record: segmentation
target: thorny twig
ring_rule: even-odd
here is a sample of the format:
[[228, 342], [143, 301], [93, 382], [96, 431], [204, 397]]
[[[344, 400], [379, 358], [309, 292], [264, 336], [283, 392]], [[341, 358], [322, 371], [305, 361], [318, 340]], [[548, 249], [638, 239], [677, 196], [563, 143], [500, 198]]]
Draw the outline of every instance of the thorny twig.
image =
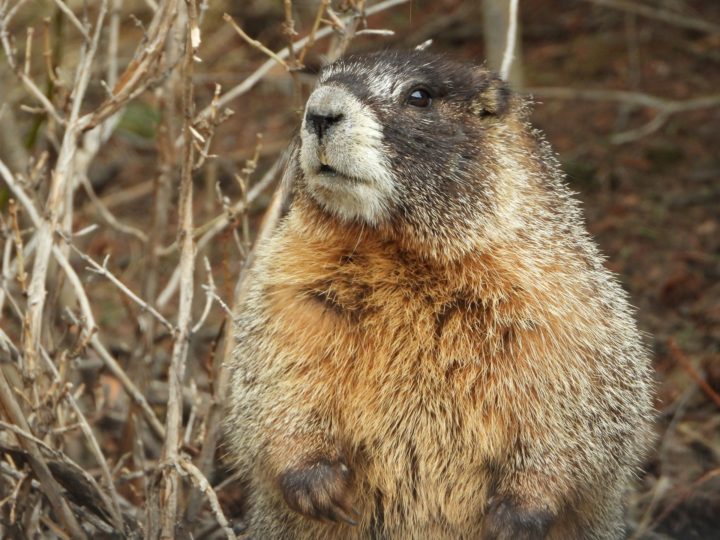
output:
[[[215, 105], [217, 107], [223, 107], [236, 98], [244, 94], [254, 87], [277, 63], [275, 59], [271, 58], [264, 63], [240, 84], [234, 87], [220, 97]], [[333, 27], [325, 26], [312, 35], [306, 37], [294, 42], [293, 49], [296, 52], [306, 46], [311, 38], [316, 41], [332, 34], [336, 31]], [[369, 16], [397, 6], [409, 2], [409, 0], [385, 0], [366, 9], [365, 16]], [[287, 47], [274, 54], [283, 61], [289, 57], [289, 51]], [[197, 117], [198, 120], [206, 117], [211, 113], [210, 105], [201, 111]], [[354, 15], [343, 19], [347, 23], [354, 19]], [[180, 144], [180, 139], [175, 143]]]
[[[94, 331], [96, 326], [90, 303], [81, 281], [63, 253], [57, 246], [53, 246], [53, 255], [66, 276], [75, 293], [83, 314], [86, 326], [86, 332], [91, 335], [90, 344], [100, 357], [108, 368], [118, 379], [130, 397], [136, 402], [155, 434], [160, 437], [164, 437], [164, 429], [143, 395], [102, 343]], [[10, 188], [14, 195], [21, 203], [37, 230], [41, 224], [41, 218], [32, 201], [17, 182], [4, 163], [0, 159], [0, 175]]]
[[165, 326], [173, 334], [177, 329], [161, 314], [157, 310], [131, 290], [106, 267], [109, 259], [109, 254], [104, 260], [102, 264], [100, 264], [77, 248], [66, 235], [62, 233], [58, 233], [68, 246], [85, 262], [90, 265], [89, 270], [106, 278], [122, 292], [145, 311], [149, 313]]

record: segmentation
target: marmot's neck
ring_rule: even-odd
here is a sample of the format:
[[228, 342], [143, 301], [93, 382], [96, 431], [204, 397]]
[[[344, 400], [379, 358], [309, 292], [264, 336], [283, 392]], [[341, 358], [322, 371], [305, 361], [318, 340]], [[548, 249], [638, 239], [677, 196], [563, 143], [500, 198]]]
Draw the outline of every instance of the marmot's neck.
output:
[[561, 237], [554, 239], [546, 236], [538, 245], [538, 238], [529, 230], [521, 230], [510, 236], [487, 238], [478, 231], [477, 237], [452, 249], [447, 249], [440, 240], [436, 245], [429, 245], [411, 231], [406, 230], [400, 231], [388, 225], [374, 227], [364, 223], [346, 222], [329, 214], [307, 197], [300, 196], [295, 200], [287, 225], [299, 244], [321, 253], [339, 258], [369, 253], [406, 266], [411, 266], [448, 277], [453, 276], [461, 280], [472, 279], [472, 272], [484, 272], [512, 274], [511, 281], [524, 281], [524, 277], [546, 273], [550, 267], [557, 269], [577, 262], [577, 251]]
[[283, 266], [296, 273], [302, 268], [302, 279], [313, 281], [351, 283], [358, 287], [371, 286], [399, 290], [411, 297], [420, 295], [425, 300], [434, 302], [439, 299], [462, 298], [464, 302], [480, 305], [504, 306], [512, 311], [502, 312], [507, 319], [526, 321], [561, 318], [578, 322], [576, 308], [592, 300], [593, 290], [583, 253], [567, 243], [555, 245], [533, 245], [533, 237], [512, 242], [495, 241], [454, 259], [432, 255], [417, 249], [411, 249], [382, 229], [354, 223], [343, 223], [319, 209], [298, 204], [294, 206], [285, 223], [282, 243], [288, 253], [277, 254]]
[[432, 246], [419, 238], [417, 234], [405, 227], [394, 224], [371, 225], [363, 222], [345, 220], [326, 211], [308, 195], [299, 192], [294, 201], [288, 218], [290, 231], [299, 236], [304, 245], [317, 245], [321, 250], [334, 252], [344, 256], [351, 253], [371, 252], [395, 259], [406, 264], [427, 265], [440, 268], [460, 264], [472, 253], [470, 251], [461, 255], [440, 252], [441, 241], [437, 246]]

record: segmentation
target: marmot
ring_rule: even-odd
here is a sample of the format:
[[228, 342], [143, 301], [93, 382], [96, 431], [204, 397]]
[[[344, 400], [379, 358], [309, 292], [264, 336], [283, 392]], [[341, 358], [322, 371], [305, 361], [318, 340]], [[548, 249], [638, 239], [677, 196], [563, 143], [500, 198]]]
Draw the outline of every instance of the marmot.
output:
[[287, 215], [260, 248], [234, 322], [236, 345], [226, 363], [230, 373], [227, 422], [230, 457], [243, 474], [249, 493], [249, 534], [256, 539], [431, 539], [620, 538], [623, 533], [623, 492], [636, 469], [650, 435], [651, 383], [649, 361], [623, 290], [605, 267], [548, 144], [527, 122], [528, 105], [487, 69], [420, 51], [387, 52], [345, 58], [324, 68], [310, 97], [286, 173], [293, 181], [293, 198]]

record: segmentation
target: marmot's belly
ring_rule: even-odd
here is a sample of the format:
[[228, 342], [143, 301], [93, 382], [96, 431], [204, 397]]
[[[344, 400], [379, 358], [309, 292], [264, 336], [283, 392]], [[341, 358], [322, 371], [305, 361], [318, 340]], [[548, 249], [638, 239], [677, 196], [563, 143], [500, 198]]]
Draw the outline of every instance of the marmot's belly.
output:
[[458, 392], [458, 381], [452, 377], [428, 380], [428, 373], [393, 373], [394, 382], [373, 381], [372, 373], [365, 380], [365, 384], [348, 389], [340, 406], [343, 433], [337, 434], [352, 447], [359, 449], [355, 466], [363, 512], [382, 517], [389, 523], [413, 523], [414, 530], [429, 529], [466, 531], [479, 525], [490, 485], [489, 470], [499, 443], [499, 434], [490, 432], [494, 428], [486, 422], [473, 393]]
[[447, 530], [468, 530], [474, 524], [479, 524], [488, 494], [489, 479], [481, 464], [467, 462], [465, 452], [459, 452], [454, 448], [443, 448], [440, 440], [433, 443], [418, 440], [410, 442], [399, 442], [379, 448], [365, 472], [365, 478], [359, 479], [359, 487], [365, 500], [363, 513], [368, 513], [374, 517], [381, 515], [389, 523], [412, 523], [415, 529], [441, 527]]

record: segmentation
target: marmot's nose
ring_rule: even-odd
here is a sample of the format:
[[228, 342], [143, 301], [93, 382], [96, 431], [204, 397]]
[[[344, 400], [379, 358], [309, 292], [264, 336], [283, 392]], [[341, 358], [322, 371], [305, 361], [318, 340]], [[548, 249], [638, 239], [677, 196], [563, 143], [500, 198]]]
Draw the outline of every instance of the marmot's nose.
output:
[[306, 125], [309, 130], [317, 135], [318, 139], [321, 141], [331, 127], [339, 122], [343, 118], [343, 114], [328, 115], [320, 114], [310, 111], [306, 112]]

